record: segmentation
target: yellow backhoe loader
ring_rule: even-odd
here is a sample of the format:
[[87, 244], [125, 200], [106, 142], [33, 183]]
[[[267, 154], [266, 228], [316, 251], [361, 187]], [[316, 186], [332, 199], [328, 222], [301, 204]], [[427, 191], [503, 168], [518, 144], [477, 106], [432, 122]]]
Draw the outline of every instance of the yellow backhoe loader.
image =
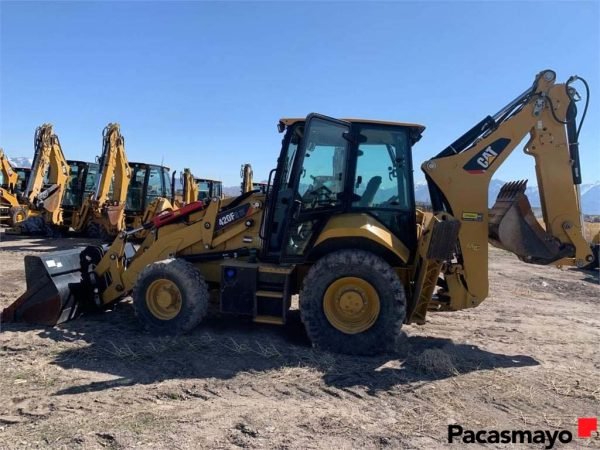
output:
[[265, 194], [267, 193], [267, 183], [261, 183], [253, 181], [253, 172], [251, 164], [242, 164], [240, 175], [242, 179], [241, 188], [241, 193], [243, 194], [252, 191], [258, 191]]
[[23, 201], [21, 197], [25, 189], [30, 172], [30, 168], [14, 168], [2, 149], [0, 147], [0, 221], [8, 223], [11, 226], [26, 219], [27, 217], [27, 212], [22, 203]]
[[28, 219], [17, 224], [17, 231], [26, 233], [43, 231], [47, 223], [57, 227], [63, 225], [61, 202], [69, 180], [70, 169], [62, 149], [57, 135], [53, 133], [53, 128], [51, 124], [44, 124], [36, 129], [34, 140], [34, 158], [27, 186], [23, 195], [25, 205], [13, 208], [13, 215], [18, 211]]
[[201, 201], [206, 202], [210, 201], [210, 199], [215, 198], [224, 199], [222, 181], [207, 179], [200, 178], [196, 178], [195, 180], [198, 186], [198, 195], [197, 200]]
[[124, 139], [120, 132], [119, 124], [111, 123], [103, 129], [103, 146], [101, 155], [99, 159], [99, 172], [91, 193], [84, 198], [78, 210], [73, 213], [71, 226], [75, 232], [85, 232], [88, 236], [104, 238], [115, 235], [125, 229], [125, 207], [131, 172], [124, 149]]
[[175, 179], [176, 171], [173, 172], [171, 180], [171, 186], [172, 196], [171, 203], [177, 209], [189, 204], [198, 200], [199, 192], [199, 188], [194, 177], [189, 168], [185, 168], [180, 175], [181, 190], [175, 188]]
[[[415, 209], [411, 148], [422, 137], [423, 125], [357, 119], [339, 120], [313, 113], [303, 119], [282, 119], [277, 128], [285, 134], [277, 167], [271, 172], [268, 195], [252, 191], [224, 201], [215, 196], [206, 204], [191, 204], [176, 213], [159, 217], [145, 225], [150, 232], [138, 248], [130, 243], [131, 232], [121, 232], [111, 245], [24, 257], [28, 291], [3, 312], [3, 320], [39, 322], [50, 325], [76, 317], [85, 309], [103, 308], [131, 295], [137, 317], [148, 331], [175, 335], [193, 329], [206, 317], [211, 291], [219, 302], [221, 312], [248, 316], [261, 323], [285, 324], [292, 296], [299, 293], [299, 308], [308, 336], [316, 347], [354, 354], [371, 354], [395, 348], [403, 322], [423, 324], [428, 311], [454, 311], [479, 305], [488, 295], [488, 241], [515, 254], [525, 263], [562, 266], [582, 266], [593, 259], [590, 248], [583, 236], [578, 189], [580, 181], [579, 165], [575, 100], [580, 99], [572, 84], [581, 79], [573, 76], [565, 83], [555, 84], [556, 73], [547, 69], [536, 76], [532, 86], [496, 114], [487, 117], [436, 156], [421, 164], [430, 190], [434, 213], [425, 213]], [[526, 136], [530, 136], [523, 150], [535, 160], [545, 228], [537, 224], [524, 191], [526, 182], [509, 182], [501, 191], [494, 206], [488, 211], [488, 186], [492, 175]]]

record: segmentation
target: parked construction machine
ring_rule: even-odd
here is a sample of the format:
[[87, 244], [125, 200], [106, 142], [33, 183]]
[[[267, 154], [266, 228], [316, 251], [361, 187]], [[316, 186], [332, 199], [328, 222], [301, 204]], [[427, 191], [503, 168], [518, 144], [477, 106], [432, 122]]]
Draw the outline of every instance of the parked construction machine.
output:
[[193, 175], [189, 168], [184, 168], [180, 175], [180, 180], [181, 189], [177, 189], [175, 185], [175, 179], [176, 171], [173, 172], [171, 180], [171, 187], [172, 197], [171, 202], [174, 207], [180, 208], [198, 200], [199, 188]]
[[[169, 200], [171, 195], [168, 182], [168, 168], [144, 163], [130, 163], [127, 158], [125, 147], [125, 139], [121, 133], [119, 123], [109, 123], [104, 129], [102, 135], [102, 153], [98, 159], [99, 171], [92, 188], [87, 194], [73, 215], [69, 225], [76, 232], [85, 232], [88, 236], [108, 240], [127, 228], [141, 228], [142, 224], [150, 220], [156, 215], [174, 209]], [[143, 237], [143, 233], [139, 232], [137, 238]]]
[[[422, 164], [433, 204], [433, 214], [415, 209], [411, 148], [419, 141], [424, 130], [423, 125], [357, 119], [339, 120], [313, 113], [302, 119], [282, 119], [277, 126], [284, 135], [277, 167], [271, 173], [268, 194], [251, 191], [231, 199], [212, 198], [206, 203], [193, 203], [148, 225], [149, 233], [138, 248], [130, 243], [131, 232], [121, 232], [110, 246], [98, 246], [25, 257], [27, 292], [3, 312], [3, 320], [28, 321], [52, 325], [75, 317], [85, 310], [105, 308], [131, 294], [135, 313], [145, 328], [154, 333], [179, 334], [193, 329], [205, 317], [210, 296], [219, 301], [221, 312], [251, 317], [255, 322], [285, 324], [293, 295], [299, 294], [299, 310], [308, 335], [316, 347], [353, 354], [371, 354], [395, 348], [402, 323], [424, 324], [427, 311], [454, 311], [477, 306], [488, 296], [488, 242], [514, 253], [525, 263], [561, 266], [582, 266], [592, 259], [591, 249], [583, 237], [578, 187], [581, 182], [577, 139], [582, 124], [576, 125], [576, 76], [558, 85], [554, 71], [546, 70], [536, 76], [533, 85], [493, 116], [488, 116], [436, 156]], [[523, 181], [508, 183], [501, 191], [494, 206], [488, 211], [488, 186], [492, 175], [526, 136], [525, 153], [534, 157], [545, 227], [540, 226], [531, 212]]]
[[54, 132], [52, 124], [44, 124], [36, 129], [34, 139], [34, 157], [28, 182], [23, 196], [24, 204], [11, 208], [11, 215], [28, 219], [24, 220], [15, 220], [18, 232], [39, 232], [45, 229], [45, 224], [62, 225], [62, 211], [61, 204], [64, 193], [69, 181], [70, 169], [57, 136]]
[[197, 200], [206, 202], [213, 198], [224, 199], [223, 190], [222, 181], [209, 179], [200, 178], [196, 178], [195, 180], [198, 186], [198, 195]]
[[22, 195], [26, 187], [30, 172], [30, 168], [14, 168], [2, 149], [0, 147], [0, 221], [5, 222], [11, 225], [24, 220], [27, 218], [23, 203]]
[[73, 213], [70, 225], [75, 232], [85, 232], [88, 236], [102, 238], [113, 236], [125, 229], [125, 206], [131, 173], [124, 147], [124, 139], [120, 132], [120, 126], [115, 123], [109, 123], [104, 129], [102, 135], [102, 152], [98, 160], [98, 174], [89, 193], [79, 204], [79, 208]]
[[63, 232], [70, 228], [73, 217], [79, 209], [86, 195], [90, 193], [98, 170], [98, 164], [75, 160], [66, 160], [58, 137], [53, 131], [52, 124], [44, 124], [36, 129], [34, 141], [34, 159], [25, 186], [21, 188], [21, 203], [10, 207], [11, 220], [13, 227], [6, 232], [30, 234]]
[[267, 183], [253, 182], [253, 170], [251, 164], [246, 163], [241, 166], [240, 177], [242, 178], [241, 187], [241, 193], [243, 194], [252, 191], [258, 191], [266, 194], [268, 185]]

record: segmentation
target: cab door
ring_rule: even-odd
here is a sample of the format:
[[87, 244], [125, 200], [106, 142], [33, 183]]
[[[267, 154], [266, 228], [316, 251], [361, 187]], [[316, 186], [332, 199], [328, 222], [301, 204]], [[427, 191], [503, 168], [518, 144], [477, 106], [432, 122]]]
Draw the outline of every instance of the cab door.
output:
[[[268, 233], [269, 249], [278, 253], [280, 262], [293, 262], [302, 260], [309, 249], [315, 233], [333, 213], [343, 210], [347, 200], [346, 189], [350, 143], [351, 123], [316, 114], [312, 114], [307, 117], [303, 130], [299, 131], [300, 138], [288, 179], [279, 179], [280, 188], [274, 205], [273, 216], [277, 218], [277, 223], [271, 233]], [[286, 152], [282, 152], [282, 157], [289, 158], [290, 143]]]

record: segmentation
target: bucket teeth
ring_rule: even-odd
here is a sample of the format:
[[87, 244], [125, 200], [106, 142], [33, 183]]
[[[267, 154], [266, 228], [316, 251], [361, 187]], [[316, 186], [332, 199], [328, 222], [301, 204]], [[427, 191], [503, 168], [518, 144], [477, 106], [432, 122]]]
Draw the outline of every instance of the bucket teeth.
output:
[[503, 185], [497, 197], [497, 200], [501, 200], [513, 198], [517, 196], [518, 194], [523, 193], [524, 195], [526, 188], [528, 180], [521, 180], [519, 181], [509, 182]]

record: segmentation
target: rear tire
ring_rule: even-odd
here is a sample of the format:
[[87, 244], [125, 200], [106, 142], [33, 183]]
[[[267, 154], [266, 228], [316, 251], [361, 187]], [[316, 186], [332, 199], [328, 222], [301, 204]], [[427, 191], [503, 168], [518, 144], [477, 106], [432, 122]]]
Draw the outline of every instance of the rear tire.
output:
[[14, 207], [10, 208], [10, 226], [14, 226], [17, 224], [26, 220], [28, 216], [28, 212], [26, 208], [19, 206], [18, 207]]
[[198, 325], [208, 312], [209, 294], [207, 286], [200, 272], [190, 263], [181, 259], [169, 259], [150, 264], [141, 273], [134, 287], [132, 296], [136, 316], [146, 330], [156, 334], [177, 335], [188, 332]]
[[[404, 287], [392, 267], [381, 258], [369, 252], [361, 250], [342, 250], [324, 256], [313, 265], [304, 280], [300, 298], [300, 307], [301, 317], [309, 337], [315, 347], [335, 352], [350, 354], [371, 355], [396, 350], [401, 334], [401, 327], [406, 314], [406, 303]], [[375, 303], [375, 307], [369, 307], [369, 303]]]
[[85, 235], [91, 238], [98, 239], [104, 242], [112, 242], [115, 238], [109, 234], [104, 226], [100, 223], [90, 222], [86, 228]]

